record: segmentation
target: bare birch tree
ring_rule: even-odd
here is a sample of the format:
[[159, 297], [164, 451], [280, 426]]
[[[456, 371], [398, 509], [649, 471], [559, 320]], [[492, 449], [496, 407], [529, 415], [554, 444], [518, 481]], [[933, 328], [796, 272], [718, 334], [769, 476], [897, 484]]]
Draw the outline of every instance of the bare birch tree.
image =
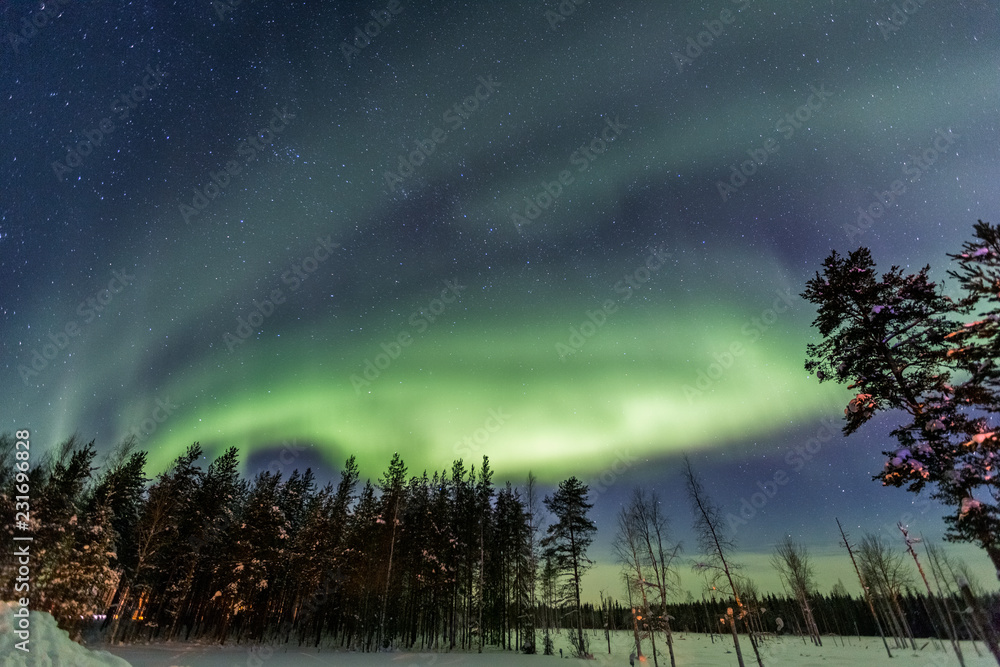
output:
[[805, 547], [792, 540], [790, 536], [786, 536], [783, 540], [776, 545], [774, 553], [771, 558], [771, 562], [777, 571], [782, 582], [799, 603], [806, 627], [814, 644], [818, 646], [823, 645], [820, 635], [808, 598], [815, 592], [815, 582], [813, 569], [809, 561], [809, 554]]
[[[745, 667], [735, 621], [740, 620], [746, 622], [747, 613], [741, 600], [733, 575], [739, 567], [730, 561], [730, 554], [736, 549], [734, 541], [722, 533], [723, 520], [721, 508], [709, 497], [700, 479], [695, 473], [689, 459], [685, 456], [683, 473], [694, 516], [694, 525], [700, 549], [704, 557], [703, 561], [696, 563], [695, 569], [707, 573], [710, 581], [714, 585], [725, 581], [731, 591], [737, 608], [728, 612], [727, 616], [733, 638], [735, 650], [740, 667]], [[752, 634], [749, 635], [759, 667], [764, 666]]]

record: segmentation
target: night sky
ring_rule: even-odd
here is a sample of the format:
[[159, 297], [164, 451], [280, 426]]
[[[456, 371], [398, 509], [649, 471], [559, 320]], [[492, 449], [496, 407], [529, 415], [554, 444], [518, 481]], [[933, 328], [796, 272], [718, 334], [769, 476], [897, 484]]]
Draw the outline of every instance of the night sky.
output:
[[[398, 450], [414, 474], [489, 455], [498, 481], [521, 482], [530, 469], [548, 486], [573, 474], [591, 483], [601, 535], [591, 554], [601, 563], [592, 579], [617, 593], [609, 547], [615, 511], [635, 483], [659, 490], [689, 557], [697, 555], [677, 463], [687, 453], [718, 502], [747, 524], [730, 523], [749, 567], [765, 588], [777, 588], [766, 555], [785, 532], [811, 546], [825, 591], [840, 576], [852, 591], [850, 563], [837, 546], [836, 515], [858, 540], [867, 529], [897, 541], [899, 519], [934, 540], [941, 535], [940, 507], [872, 481], [894, 421], [878, 419], [847, 440], [838, 433], [848, 390], [817, 382], [802, 369], [814, 311], [798, 295], [829, 252], [868, 244], [881, 268], [931, 265], [938, 279], [977, 219], [999, 222], [1000, 9], [989, 0], [879, 2], [801, 1], [459, 3], [442, 1], [170, 3], [148, 1], [112, 7], [60, 1], [4, 3], [0, 104], [3, 186], [0, 202], [0, 430], [30, 429], [36, 443], [51, 446], [75, 432], [105, 452], [132, 432], [150, 453], [150, 477], [196, 440], [213, 456], [235, 444], [248, 460], [248, 472], [311, 467], [330, 478], [350, 453], [374, 480]], [[990, 579], [987, 557], [973, 548], [959, 552]], [[686, 586], [701, 586], [685, 565]]]

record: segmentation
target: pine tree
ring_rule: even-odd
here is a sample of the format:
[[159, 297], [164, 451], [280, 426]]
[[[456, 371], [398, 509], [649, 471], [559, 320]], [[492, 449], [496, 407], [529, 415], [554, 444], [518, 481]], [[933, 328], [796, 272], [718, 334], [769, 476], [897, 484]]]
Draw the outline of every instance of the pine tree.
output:
[[[140, 528], [150, 529], [149, 542], [139, 545], [150, 549], [148, 557], [137, 561], [137, 565], [147, 567], [140, 575], [140, 589], [146, 593], [146, 599], [139, 598], [138, 620], [152, 633], [168, 638], [175, 627], [183, 603], [185, 577], [197, 546], [191, 539], [191, 532], [199, 517], [197, 494], [202, 485], [205, 472], [200, 468], [203, 451], [199, 443], [193, 443], [181, 456], [177, 457], [170, 468], [159, 476], [156, 483], [149, 489], [151, 515], [140, 519]], [[149, 604], [155, 590], [157, 605]]]
[[232, 622], [238, 621], [237, 631], [249, 633], [251, 638], [259, 639], [265, 628], [273, 599], [272, 593], [290, 537], [288, 532], [290, 525], [279, 505], [281, 474], [264, 471], [257, 475], [231, 532], [232, 545], [220, 581], [221, 597], [226, 609], [220, 639], [223, 643], [227, 640]]
[[375, 488], [370, 481], [366, 481], [353, 512], [350, 517], [346, 541], [345, 558], [349, 577], [342, 601], [348, 612], [345, 643], [348, 649], [355, 647], [368, 652], [373, 648], [379, 618], [377, 601], [381, 599], [376, 592], [384, 579], [381, 575], [384, 571], [380, 550], [382, 546], [375, 533], [380, 515], [379, 502], [375, 495]]
[[543, 640], [543, 655], [554, 655], [554, 647], [551, 634], [557, 603], [558, 574], [552, 554], [546, 549], [543, 553], [543, 563], [540, 576], [540, 582], [542, 597], [542, 608], [544, 633]]
[[90, 495], [88, 503], [94, 509], [102, 505], [106, 506], [111, 514], [110, 522], [113, 529], [116, 556], [112, 559], [111, 566], [125, 570], [134, 569], [134, 549], [137, 526], [147, 480], [144, 475], [144, 471], [147, 455], [145, 451], [135, 451], [136, 443], [134, 435], [121, 443], [104, 467], [104, 471]]
[[385, 545], [383, 549], [386, 555], [383, 576], [383, 586], [380, 592], [382, 601], [378, 633], [378, 643], [383, 648], [388, 648], [390, 640], [386, 633], [386, 616], [389, 605], [391, 588], [393, 581], [393, 569], [397, 538], [401, 524], [402, 506], [405, 500], [405, 482], [406, 468], [398, 453], [394, 453], [388, 469], [378, 484], [382, 494], [379, 503], [380, 511], [378, 522], [380, 528], [381, 540]]
[[537, 600], [536, 596], [538, 575], [538, 533], [540, 529], [541, 514], [537, 496], [536, 477], [529, 471], [525, 486], [524, 501], [525, 534], [520, 557], [523, 571], [521, 589], [525, 599], [522, 608], [524, 609], [522, 618], [524, 637], [522, 649], [525, 654], [536, 654]]
[[478, 575], [478, 617], [476, 623], [479, 635], [478, 653], [482, 653], [483, 648], [484, 636], [483, 610], [485, 599], [486, 540], [486, 536], [492, 527], [494, 517], [492, 511], [491, 502], [494, 492], [492, 485], [492, 472], [490, 468], [488, 458], [484, 454], [479, 476], [476, 480], [474, 498], [473, 514], [478, 532], [477, 540], [478, 548], [478, 563], [477, 567]]
[[114, 555], [109, 560], [109, 566], [114, 569], [117, 585], [103, 627], [112, 624], [112, 639], [121, 615], [117, 611], [127, 599], [128, 592], [137, 563], [138, 525], [144, 499], [146, 479], [144, 475], [146, 452], [135, 451], [136, 443], [134, 436], [122, 442], [107, 462], [105, 471], [95, 486], [88, 502], [93, 512], [104, 506], [110, 513]]
[[562, 590], [564, 598], [572, 603], [576, 614], [577, 634], [572, 640], [577, 657], [585, 657], [589, 652], [586, 638], [583, 631], [583, 617], [581, 611], [581, 576], [592, 564], [586, 554], [597, 528], [587, 515], [594, 504], [587, 502], [588, 487], [575, 477], [571, 477], [559, 484], [557, 491], [543, 501], [548, 510], [556, 517], [557, 522], [549, 526], [542, 544], [558, 576], [563, 578]]
[[182, 514], [178, 528], [182, 541], [175, 557], [177, 564], [167, 590], [170, 600], [168, 607], [173, 622], [166, 636], [174, 637], [182, 625], [193, 626], [198, 598], [215, 591], [210, 589], [219, 575], [215, 566], [222, 553], [223, 535], [232, 528], [235, 510], [238, 503], [240, 484], [238, 469], [238, 450], [233, 447], [214, 460], [203, 473], [195, 476], [197, 487], [192, 491], [190, 505]]
[[[896, 409], [907, 415], [906, 421], [891, 432], [900, 447], [886, 453], [885, 469], [876, 477], [886, 485], [903, 486], [917, 494], [929, 485], [934, 497], [953, 509], [945, 518], [949, 539], [976, 543], [988, 553], [1000, 577], [1000, 507], [995, 470], [1000, 452], [1000, 442], [986, 415], [1000, 411], [1000, 369], [996, 361], [1000, 346], [1000, 299], [995, 288], [1000, 282], [1000, 228], [980, 222], [961, 253], [950, 255], [959, 268], [950, 272], [966, 295], [954, 302], [928, 276], [929, 266], [906, 276], [895, 266], [878, 278], [870, 252], [862, 247], [844, 258], [834, 252], [824, 261], [824, 270], [809, 281], [802, 296], [819, 307], [814, 326], [823, 337], [823, 342], [807, 346], [806, 369], [815, 372], [820, 382], [834, 380], [858, 392], [845, 409], [845, 435], [849, 435], [881, 411]], [[978, 319], [964, 324], [957, 318], [970, 316]]]
[[329, 620], [333, 628], [343, 621], [344, 606], [335, 603], [347, 594], [347, 584], [350, 573], [347, 539], [350, 522], [350, 508], [356, 497], [355, 491], [359, 478], [359, 471], [355, 457], [351, 456], [345, 462], [340, 479], [331, 499], [320, 498], [318, 516], [301, 531], [297, 544], [300, 557], [293, 567], [299, 571], [303, 587], [297, 618], [303, 618], [303, 634], [307, 623], [311, 623], [315, 647], [321, 642], [324, 620]]
[[112, 550], [113, 536], [106, 504], [95, 508], [90, 518], [85, 513], [84, 490], [93, 470], [92, 465], [96, 455], [93, 441], [81, 447], [75, 436], [62, 444], [53, 461], [41, 461], [38, 482], [31, 487], [41, 490], [29, 519], [34, 539], [34, 554], [37, 570], [36, 588], [39, 593], [40, 609], [50, 612], [64, 629], [75, 631], [82, 614], [92, 614], [100, 604], [99, 591], [94, 590], [100, 579], [107, 580], [109, 574], [103, 571], [101, 560]]

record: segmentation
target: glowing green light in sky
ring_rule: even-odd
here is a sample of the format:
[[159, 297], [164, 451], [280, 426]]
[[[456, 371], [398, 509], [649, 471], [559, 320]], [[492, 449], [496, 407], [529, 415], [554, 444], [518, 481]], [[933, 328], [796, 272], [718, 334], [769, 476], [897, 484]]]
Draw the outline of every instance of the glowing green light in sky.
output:
[[[842, 403], [836, 392], [822, 391], [802, 372], [798, 341], [769, 331], [755, 342], [738, 330], [722, 328], [712, 337], [677, 324], [672, 318], [619, 311], [575, 354], [561, 362], [554, 343], [568, 337], [571, 324], [579, 324], [577, 311], [567, 317], [565, 326], [513, 326], [504, 331], [499, 323], [480, 322], [427, 331], [360, 392], [349, 380], [381, 348], [365, 345], [341, 365], [342, 350], [325, 357], [316, 351], [298, 356], [285, 354], [302, 342], [292, 339], [250, 341], [254, 354], [226, 358], [227, 365], [240, 366], [245, 381], [227, 390], [213, 367], [166, 390], [176, 402], [190, 405], [150, 438], [150, 468], [161, 469], [186, 446], [197, 439], [211, 451], [235, 444], [245, 453], [289, 441], [316, 444], [333, 466], [354, 453], [365, 471], [375, 475], [398, 450], [413, 470], [444, 468], [457, 457], [473, 463], [487, 453], [499, 474], [518, 475], [529, 468], [549, 482], [565, 473], [581, 474], [605, 467], [623, 450], [635, 456], [654, 456], [767, 435], [794, 422], [832, 413]], [[720, 375], [712, 357], [741, 340], [745, 349]], [[696, 389], [700, 370], [715, 378]]]

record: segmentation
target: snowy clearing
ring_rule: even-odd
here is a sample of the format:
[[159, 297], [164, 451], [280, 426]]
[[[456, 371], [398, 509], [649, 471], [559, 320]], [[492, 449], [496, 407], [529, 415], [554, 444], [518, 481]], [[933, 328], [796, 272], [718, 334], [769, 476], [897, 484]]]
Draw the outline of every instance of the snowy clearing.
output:
[[[291, 647], [270, 651], [251, 650], [246, 647], [212, 647], [173, 644], [154, 646], [115, 647], [110, 651], [138, 667], [305, 667], [309, 666], [366, 667], [385, 665], [400, 667], [448, 667], [453, 666], [542, 667], [553, 664], [559, 657], [505, 653], [490, 650], [482, 654], [398, 652], [362, 654], [326, 650], [318, 651]], [[766, 667], [860, 667], [890, 666], [904, 664], [920, 667], [958, 667], [958, 662], [950, 650], [944, 652], [938, 649], [936, 642], [918, 641], [923, 651], [893, 651], [894, 658], [889, 660], [879, 638], [847, 638], [843, 647], [840, 638], [824, 637], [824, 647], [805, 646], [799, 637], [783, 637], [771, 641], [762, 655]], [[735, 667], [738, 663], [730, 640], [710, 639], [707, 635], [679, 634], [674, 642], [678, 667]], [[607, 654], [607, 644], [602, 636], [591, 636], [591, 648], [595, 653], [595, 659], [585, 664], [616, 666], [628, 665], [628, 656], [632, 648], [631, 635], [619, 632], [612, 639], [612, 655]], [[967, 667], [983, 667], [996, 664], [983, 645], [979, 646], [982, 656], [977, 656], [971, 642], [962, 642]], [[740, 637], [746, 667], [755, 667], [756, 663], [747, 637]], [[569, 645], [564, 634], [556, 637], [557, 652], [561, 646], [568, 660]], [[659, 656], [659, 666], [669, 667], [669, 658], [664, 651]], [[654, 665], [650, 654], [643, 665]]]
[[[537, 667], [554, 663], [561, 647], [567, 660], [571, 654], [566, 632], [554, 636], [557, 656], [525, 655], [487, 649], [483, 654], [469, 653], [389, 652], [364, 654], [323, 649], [319, 650], [287, 646], [277, 648], [173, 643], [87, 648], [73, 642], [49, 614], [30, 612], [30, 653], [14, 649], [16, 620], [12, 615], [13, 607], [5, 605], [0, 620], [0, 636], [4, 637], [0, 651], [0, 664], [4, 667], [37, 667], [61, 665], [76, 667], [192, 667], [302, 667], [327, 665], [341, 667], [388, 665], [396, 667], [438, 667], [461, 666]], [[794, 635], [767, 640], [761, 653], [766, 667], [859, 667], [893, 666], [903, 663], [920, 667], [958, 667], [959, 663], [949, 648], [943, 652], [938, 642], [924, 639], [916, 642], [922, 650], [893, 650], [894, 659], [889, 660], [879, 638], [824, 637], [824, 647], [814, 647]], [[730, 638], [678, 632], [675, 636], [676, 663], [684, 667], [728, 667], [738, 665]], [[603, 633], [587, 633], [595, 659], [586, 664], [624, 666], [634, 646], [631, 632], [612, 633], [610, 655]], [[984, 645], [978, 645], [980, 656], [971, 642], [961, 642], [967, 667], [983, 667], [995, 664]], [[740, 637], [746, 667], [755, 667], [756, 663], [747, 636]], [[665, 645], [658, 637], [659, 665], [666, 667], [670, 664]], [[642, 667], [654, 664], [651, 653]], [[649, 640], [643, 642], [644, 650], [650, 653]]]

